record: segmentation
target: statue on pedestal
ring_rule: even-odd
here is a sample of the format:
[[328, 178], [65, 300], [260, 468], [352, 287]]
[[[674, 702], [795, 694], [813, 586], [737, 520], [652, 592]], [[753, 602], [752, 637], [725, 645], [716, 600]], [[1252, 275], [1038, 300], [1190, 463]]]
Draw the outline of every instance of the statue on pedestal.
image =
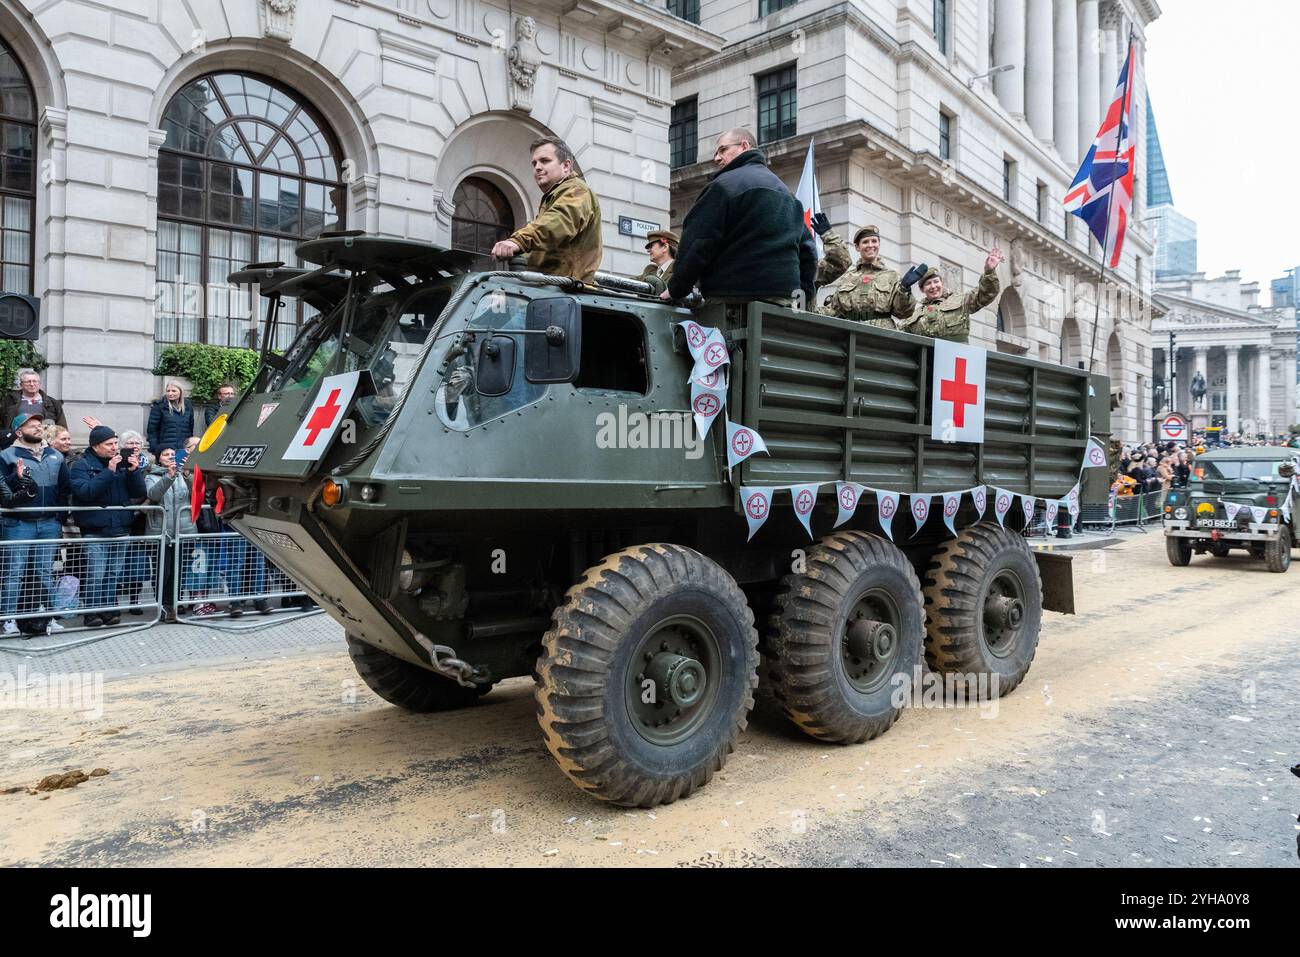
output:
[[1190, 386], [1190, 390], [1194, 403], [1195, 408], [1200, 409], [1204, 409], [1204, 398], [1207, 390], [1205, 378], [1201, 371], [1197, 370], [1194, 374]]

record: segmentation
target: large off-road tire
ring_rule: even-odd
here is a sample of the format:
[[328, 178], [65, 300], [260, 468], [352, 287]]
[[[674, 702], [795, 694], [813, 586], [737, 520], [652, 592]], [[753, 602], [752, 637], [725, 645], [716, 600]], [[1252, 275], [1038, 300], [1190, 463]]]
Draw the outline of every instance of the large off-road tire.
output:
[[858, 531], [846, 531], [828, 535], [807, 552], [804, 572], [787, 574], [777, 589], [766, 642], [771, 653], [768, 672], [774, 696], [788, 717], [803, 730], [822, 741], [849, 744], [873, 739], [893, 726], [906, 703], [920, 665], [924, 618], [919, 581], [905, 554], [882, 537]]
[[1189, 565], [1192, 557], [1192, 548], [1190, 539], [1174, 536], [1165, 536], [1167, 557], [1171, 565], [1181, 567]]
[[359, 675], [368, 687], [383, 699], [406, 710], [419, 713], [443, 711], [465, 707], [473, 703], [490, 689], [490, 685], [473, 688], [467, 688], [450, 679], [400, 659], [349, 635], [347, 639], [349, 654]]
[[537, 712], [546, 745], [563, 771], [578, 787], [600, 799], [625, 806], [652, 807], [688, 796], [722, 768], [747, 722], [757, 681], [757, 640], [752, 613], [738, 584], [719, 565], [692, 549], [672, 544], [646, 544], [623, 549], [586, 571], [554, 613], [538, 665]]
[[1280, 528], [1278, 538], [1266, 543], [1264, 550], [1264, 558], [1269, 572], [1281, 573], [1289, 569], [1291, 562], [1292, 539], [1289, 526], [1284, 524]]
[[[931, 669], [946, 675], [989, 676], [989, 693], [1008, 694], [1022, 681], [1035, 655], [1042, 619], [1042, 583], [1032, 551], [1020, 534], [987, 522], [964, 528], [956, 538], [945, 542], [929, 561], [924, 592], [927, 616], [926, 659]], [[996, 676], [996, 689], [990, 686]]]

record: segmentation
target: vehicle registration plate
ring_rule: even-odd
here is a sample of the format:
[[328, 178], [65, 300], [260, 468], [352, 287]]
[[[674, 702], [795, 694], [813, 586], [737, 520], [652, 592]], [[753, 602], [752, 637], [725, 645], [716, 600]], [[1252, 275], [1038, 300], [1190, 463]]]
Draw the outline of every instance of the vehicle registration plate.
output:
[[265, 452], [267, 445], [253, 446], [236, 445], [227, 447], [219, 460], [218, 465], [239, 468], [252, 468], [256, 466]]

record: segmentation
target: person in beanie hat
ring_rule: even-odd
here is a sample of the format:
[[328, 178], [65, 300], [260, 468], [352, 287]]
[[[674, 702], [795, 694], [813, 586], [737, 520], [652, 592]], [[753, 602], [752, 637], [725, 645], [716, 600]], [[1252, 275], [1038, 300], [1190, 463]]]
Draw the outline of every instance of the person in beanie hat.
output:
[[[107, 426], [97, 425], [91, 430], [88, 449], [71, 469], [71, 486], [75, 505], [98, 506], [105, 511], [92, 509], [77, 512], [75, 517], [82, 534], [86, 560], [85, 605], [89, 608], [110, 608], [117, 604], [116, 592], [129, 549], [129, 542], [117, 542], [112, 539], [126, 539], [136, 514], [131, 509], [112, 509], [146, 497], [147, 489], [143, 471], [139, 466], [137, 453], [129, 449], [119, 452], [117, 434]], [[88, 627], [117, 624], [121, 616], [115, 610], [88, 613], [84, 621]]]

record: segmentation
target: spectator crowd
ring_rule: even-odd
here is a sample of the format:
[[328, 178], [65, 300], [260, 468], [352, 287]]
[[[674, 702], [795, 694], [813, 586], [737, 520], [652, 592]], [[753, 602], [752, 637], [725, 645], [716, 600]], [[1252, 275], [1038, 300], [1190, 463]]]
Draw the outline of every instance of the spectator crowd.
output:
[[[224, 534], [208, 540], [194, 535], [232, 531], [216, 513], [213, 488], [194, 501], [195, 474], [189, 457], [197, 445], [194, 405], [177, 382], [167, 382], [163, 395], [150, 406], [145, 435], [129, 430], [120, 433], [91, 416], [82, 418], [90, 433], [86, 448], [75, 450], [61, 403], [43, 390], [39, 373], [25, 368], [4, 405], [0, 446], [0, 639], [62, 632], [80, 617], [83, 628], [119, 625], [124, 614], [143, 616], [148, 592], [160, 591], [163, 621], [175, 621], [178, 615], [244, 614], [242, 595], [252, 596], [253, 610], [262, 615], [273, 613], [265, 594], [269, 573], [282, 574], [242, 537]], [[237, 388], [228, 382], [218, 390], [218, 400], [202, 412], [205, 424], [233, 405]], [[178, 566], [182, 582], [174, 581]]]

